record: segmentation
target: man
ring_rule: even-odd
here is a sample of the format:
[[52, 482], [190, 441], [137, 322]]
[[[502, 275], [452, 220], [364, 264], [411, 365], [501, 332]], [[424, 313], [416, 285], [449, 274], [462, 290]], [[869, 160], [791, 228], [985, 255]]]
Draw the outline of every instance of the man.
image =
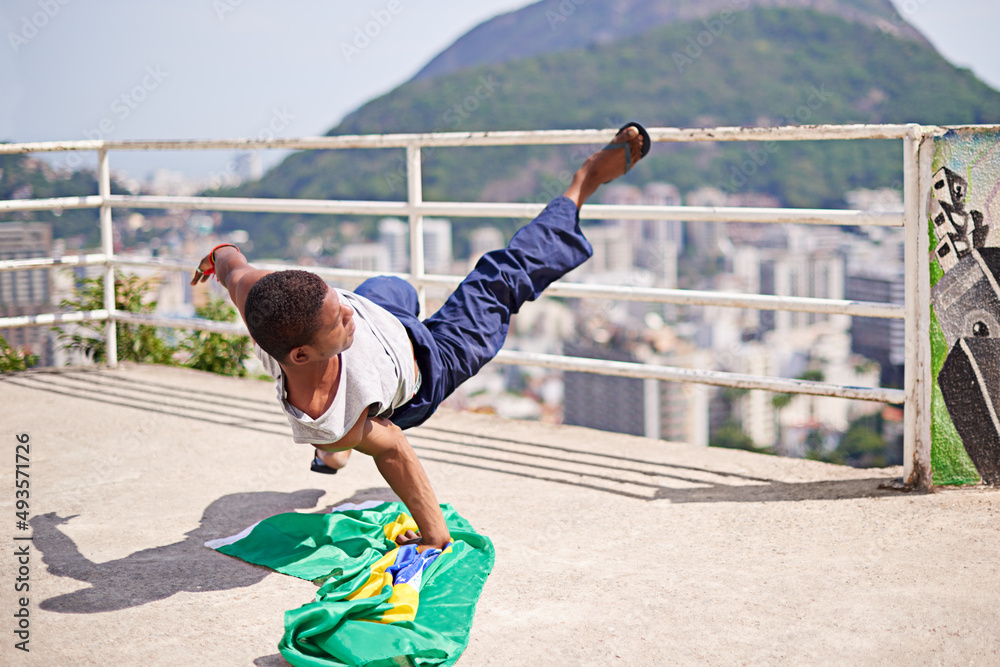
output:
[[277, 383], [278, 397], [290, 422], [295, 442], [312, 444], [317, 450], [313, 469], [331, 473], [344, 466], [352, 449], [372, 456], [380, 473], [407, 507], [420, 530], [404, 537], [421, 542], [421, 548], [443, 548], [451, 539], [431, 484], [402, 430], [423, 423], [457, 386], [473, 375], [501, 349], [512, 316], [526, 300], [536, 299], [545, 287], [589, 258], [593, 251], [579, 227], [579, 209], [600, 185], [624, 174], [650, 150], [650, 138], [642, 126], [633, 122], [620, 129], [613, 142], [585, 160], [563, 196], [555, 198], [537, 218], [517, 232], [506, 249], [488, 252], [435, 315], [420, 322], [416, 290], [403, 280], [384, 276], [367, 280], [353, 292], [330, 288], [315, 274], [296, 270], [276, 272], [254, 269], [233, 244], [222, 244], [202, 259], [190, 284], [206, 281], [213, 272], [235, 302], [256, 344], [254, 350]]

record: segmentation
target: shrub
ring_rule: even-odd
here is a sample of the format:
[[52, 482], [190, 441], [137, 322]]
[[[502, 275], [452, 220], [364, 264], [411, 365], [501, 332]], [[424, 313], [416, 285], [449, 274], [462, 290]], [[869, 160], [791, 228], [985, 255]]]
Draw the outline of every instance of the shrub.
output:
[[3, 336], [0, 336], [0, 373], [20, 371], [24, 370], [37, 364], [39, 360], [38, 355], [33, 354], [20, 348], [16, 348], [9, 344]]
[[[183, 365], [196, 369], [226, 375], [242, 377], [248, 376], [242, 361], [250, 355], [251, 337], [244, 335], [232, 335], [201, 331], [193, 331], [180, 345], [180, 349], [187, 351], [191, 355]], [[195, 309], [198, 317], [216, 321], [228, 322], [235, 321], [237, 316], [237, 310], [220, 298], [209, 302], [206, 306]]]
[[[184, 366], [225, 375], [244, 377], [248, 374], [242, 361], [250, 355], [251, 339], [245, 335], [230, 335], [200, 331], [190, 332], [177, 347], [170, 344], [159, 328], [154, 326], [117, 323], [118, 360], [173, 365], [177, 363], [174, 358], [179, 351], [187, 354]], [[136, 313], [153, 313], [158, 302], [149, 298], [149, 294], [156, 285], [155, 281], [142, 279], [133, 275], [128, 276], [116, 271], [115, 276], [117, 310]], [[97, 363], [106, 362], [106, 347], [103, 322], [84, 322], [79, 325], [82, 332], [70, 333], [58, 327], [54, 328], [67, 348], [80, 351]], [[84, 278], [75, 288], [73, 297], [61, 302], [61, 307], [79, 311], [104, 309], [104, 278]], [[196, 316], [210, 320], [227, 322], [236, 321], [237, 310], [223, 300], [217, 299], [196, 310]]]
[[[172, 365], [175, 348], [167, 343], [154, 326], [120, 323], [116, 323], [118, 360]], [[156, 284], [154, 280], [145, 280], [133, 275], [127, 275], [115, 270], [116, 309], [133, 313], [153, 313], [157, 302], [146, 298]], [[106, 361], [107, 352], [104, 334], [104, 322], [82, 322], [78, 326], [85, 333], [70, 333], [59, 327], [54, 328], [59, 334], [59, 338], [68, 349], [81, 351], [89, 358], [98, 363]], [[100, 310], [104, 308], [104, 275], [94, 278], [85, 278], [76, 285], [72, 298], [61, 301], [60, 306], [78, 311]]]

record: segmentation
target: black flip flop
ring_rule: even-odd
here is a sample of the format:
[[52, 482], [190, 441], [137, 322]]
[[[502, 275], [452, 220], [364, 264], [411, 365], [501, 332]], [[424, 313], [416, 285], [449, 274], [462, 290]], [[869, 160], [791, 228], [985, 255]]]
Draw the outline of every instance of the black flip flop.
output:
[[[616, 134], [620, 134], [625, 129], [629, 127], [635, 127], [639, 132], [643, 140], [642, 145], [640, 159], [644, 158], [648, 153], [651, 147], [651, 140], [647, 131], [642, 125], [637, 122], [630, 122], [620, 128]], [[628, 173], [633, 166], [631, 156], [630, 144], [627, 140], [626, 142], [612, 142], [606, 145], [603, 150], [621, 148], [625, 148], [626, 156], [626, 166], [625, 173]]]
[[326, 465], [320, 457], [317, 451], [311, 464], [311, 471], [324, 474], [336, 474], [339, 470]]

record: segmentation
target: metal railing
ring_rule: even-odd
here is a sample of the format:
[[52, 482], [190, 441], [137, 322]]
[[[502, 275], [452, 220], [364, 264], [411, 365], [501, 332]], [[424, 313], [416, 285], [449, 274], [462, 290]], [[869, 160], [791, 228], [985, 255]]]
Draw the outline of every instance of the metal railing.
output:
[[[578, 130], [367, 135], [260, 140], [120, 141], [79, 141], [0, 144], [0, 154], [90, 150], [97, 152], [98, 195], [0, 201], [0, 212], [98, 208], [103, 252], [96, 254], [0, 261], [0, 271], [91, 265], [104, 266], [104, 308], [93, 311], [0, 318], [0, 329], [94, 320], [106, 322], [107, 364], [113, 368], [117, 363], [116, 322], [244, 334], [242, 325], [189, 318], [169, 318], [116, 311], [113, 270], [126, 266], [190, 272], [194, 263], [116, 255], [112, 245], [112, 209], [125, 208], [407, 216], [409, 220], [411, 271], [400, 275], [417, 288], [423, 313], [427, 287], [454, 288], [462, 277], [426, 274], [423, 249], [423, 217], [428, 216], [471, 217], [532, 217], [542, 210], [543, 204], [424, 202], [422, 189], [421, 150], [426, 147], [603, 144], [613, 137], [615, 130]], [[655, 128], [648, 130], [653, 142], [783, 141], [863, 139], [898, 139], [903, 143], [904, 213], [868, 211], [805, 209], [585, 204], [580, 213], [581, 219], [679, 220], [697, 222], [755, 222], [904, 227], [905, 231], [906, 305], [827, 299], [556, 282], [547, 289], [546, 295], [837, 314], [906, 320], [905, 389], [853, 387], [820, 382], [502, 350], [496, 362], [611, 375], [905, 404], [904, 459], [906, 482], [919, 487], [930, 486], [930, 381], [928, 232], [920, 197], [930, 166], [932, 138], [944, 129], [911, 124], [699, 129]], [[358, 148], [406, 148], [407, 201], [341, 201], [288, 199], [111, 195], [110, 151], [264, 149], [322, 150]], [[343, 269], [304, 267], [328, 279], [366, 279], [376, 273]], [[290, 266], [254, 265], [267, 269], [286, 269]]]

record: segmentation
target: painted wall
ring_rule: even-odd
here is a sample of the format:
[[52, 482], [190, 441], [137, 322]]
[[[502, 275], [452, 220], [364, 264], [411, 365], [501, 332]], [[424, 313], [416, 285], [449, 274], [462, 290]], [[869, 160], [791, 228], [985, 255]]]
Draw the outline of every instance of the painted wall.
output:
[[1000, 484], [1000, 127], [960, 128], [936, 138], [928, 205], [931, 247], [931, 336], [933, 385], [932, 408], [932, 467], [934, 484]]

